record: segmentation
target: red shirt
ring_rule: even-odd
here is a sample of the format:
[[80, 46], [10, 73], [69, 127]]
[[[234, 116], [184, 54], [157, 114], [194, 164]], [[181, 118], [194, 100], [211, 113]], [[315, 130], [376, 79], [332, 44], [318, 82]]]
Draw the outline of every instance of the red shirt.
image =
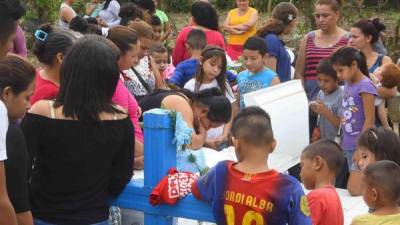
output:
[[311, 191], [307, 196], [311, 213], [313, 225], [344, 225], [344, 218], [343, 211], [340, 199], [334, 187], [330, 185], [325, 187]]
[[[195, 28], [196, 27], [189, 26], [184, 28], [183, 28], [178, 35], [176, 42], [176, 44], [173, 50], [172, 57], [174, 66], [177, 66], [180, 62], [190, 58], [190, 56], [185, 46], [186, 41], [188, 35], [191, 30]], [[206, 33], [207, 44], [211, 45], [215, 45], [225, 49], [225, 42], [223, 37], [221, 33], [217, 31], [213, 30], [202, 30]]]
[[41, 100], [51, 100], [55, 99], [57, 94], [58, 94], [59, 89], [59, 85], [56, 84], [51, 81], [42, 78], [40, 74], [40, 69], [36, 69], [35, 87], [34, 94], [31, 96], [30, 101], [32, 105], [38, 101]]

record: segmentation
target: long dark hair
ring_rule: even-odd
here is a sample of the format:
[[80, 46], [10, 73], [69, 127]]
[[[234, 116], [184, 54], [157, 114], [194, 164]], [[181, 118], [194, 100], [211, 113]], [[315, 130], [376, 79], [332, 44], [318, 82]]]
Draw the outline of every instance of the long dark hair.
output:
[[103, 112], [112, 113], [119, 113], [121, 112], [112, 105], [111, 99], [114, 94], [119, 78], [119, 68], [118, 66], [119, 52], [118, 48], [110, 41], [97, 35], [89, 35], [79, 40], [70, 50], [64, 58], [61, 68], [60, 90], [56, 100], [55, 107], [63, 106], [63, 114], [67, 117], [71, 117], [76, 118], [81, 121], [100, 121], [99, 115]]
[[[355, 23], [352, 27], [360, 29], [361, 33], [363, 33], [363, 35], [368, 37], [369, 36], [371, 37], [371, 41], [370, 43], [371, 45], [378, 41], [379, 37], [379, 32], [383, 31], [385, 27], [379, 20], [379, 19], [370, 20], [362, 19]], [[379, 31], [378, 29], [379, 27]]]
[[289, 24], [297, 18], [298, 12], [297, 8], [291, 3], [289, 2], [281, 2], [273, 9], [272, 16], [263, 27], [262, 27], [257, 31], [257, 35], [261, 37], [262, 37], [270, 33], [273, 33], [277, 35], [281, 35]]
[[363, 147], [367, 149], [374, 154], [376, 161], [383, 160], [390, 160], [395, 162], [400, 165], [400, 138], [392, 130], [387, 128], [380, 127], [378, 128], [370, 128], [364, 131], [360, 136], [358, 140], [358, 146]]
[[0, 61], [0, 91], [2, 92], [6, 87], [10, 87], [13, 93], [13, 94], [17, 95], [26, 90], [30, 84], [34, 81], [35, 75], [35, 68], [29, 63], [23, 59], [18, 56], [14, 55], [8, 55]]
[[202, 1], [197, 1], [192, 4], [191, 10], [191, 14], [194, 20], [194, 21], [197, 25], [205, 27], [212, 30], [219, 31], [218, 15], [216, 10], [210, 3]]
[[331, 61], [332, 65], [337, 65], [346, 66], [350, 67], [352, 65], [353, 61], [357, 61], [357, 65], [360, 70], [365, 76], [369, 77], [368, 67], [367, 65], [366, 58], [365, 54], [358, 50], [354, 48], [350, 47], [342, 47], [335, 51], [331, 57]]
[[232, 113], [232, 109], [230, 101], [227, 98], [218, 88], [211, 88], [209, 89], [205, 89], [201, 91], [196, 92], [192, 92], [186, 89], [180, 91], [186, 96], [193, 102], [209, 108], [207, 115], [207, 117], [210, 121], [218, 123], [226, 123], [230, 121]]
[[226, 70], [227, 62], [226, 55], [225, 51], [221, 48], [217, 46], [207, 46], [202, 52], [202, 57], [201, 64], [198, 65], [197, 72], [195, 76], [195, 78], [196, 82], [194, 91], [198, 91], [201, 85], [204, 81], [204, 78], [205, 74], [203, 68], [204, 63], [208, 60], [214, 57], [221, 59], [222, 63], [221, 67], [221, 71], [219, 75], [214, 79], [216, 79], [221, 92], [221, 93], [225, 93], [227, 89], [226, 82], [227, 84], [226, 77]]

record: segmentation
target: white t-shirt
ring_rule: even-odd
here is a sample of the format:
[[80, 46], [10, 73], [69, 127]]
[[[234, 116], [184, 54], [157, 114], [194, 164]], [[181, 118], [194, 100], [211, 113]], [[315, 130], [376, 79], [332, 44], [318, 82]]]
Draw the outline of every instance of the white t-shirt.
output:
[[[223, 132], [224, 125], [221, 126], [216, 128], [212, 128], [207, 131], [207, 139], [215, 138], [220, 136], [224, 133]], [[201, 84], [199, 88], [199, 91], [206, 89], [215, 88], [215, 87], [219, 88], [218, 83], [216, 79], [214, 79], [213, 82], [206, 84]], [[226, 96], [231, 103], [231, 104], [235, 102], [236, 100], [234, 96], [233, 92], [229, 84], [226, 84], [227, 89], [225, 93]], [[184, 86], [184, 88], [189, 90], [194, 92], [195, 88], [196, 80], [193, 78], [187, 82]]]
[[6, 138], [8, 127], [8, 117], [7, 110], [3, 102], [1, 100], [0, 103], [0, 161], [3, 161], [7, 159], [6, 150]]

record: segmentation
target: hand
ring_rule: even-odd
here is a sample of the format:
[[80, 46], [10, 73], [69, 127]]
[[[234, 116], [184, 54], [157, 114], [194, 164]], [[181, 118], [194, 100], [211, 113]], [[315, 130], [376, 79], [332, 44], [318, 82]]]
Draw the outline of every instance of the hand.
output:
[[232, 29], [232, 34], [239, 35], [240, 35], [246, 32], [241, 30], [240, 30], [233, 28]]
[[318, 114], [324, 114], [329, 110], [326, 106], [322, 101], [318, 100], [318, 101], [311, 103], [310, 107], [312, 111]]
[[96, 18], [98, 25], [100, 25], [102, 27], [108, 27], [108, 24], [102, 19], [98, 17]]
[[137, 117], [140, 118], [142, 114], [142, 110], [140, 106], [138, 106], [137, 111]]
[[212, 149], [217, 150], [218, 150], [218, 146], [214, 140], [206, 140], [205, 142], [205, 146]]

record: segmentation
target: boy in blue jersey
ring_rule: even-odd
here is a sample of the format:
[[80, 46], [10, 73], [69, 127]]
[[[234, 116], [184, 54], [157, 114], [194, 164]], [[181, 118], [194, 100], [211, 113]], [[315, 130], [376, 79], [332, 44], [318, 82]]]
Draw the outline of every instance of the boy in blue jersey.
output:
[[264, 66], [264, 62], [267, 60], [268, 56], [267, 50], [267, 46], [265, 42], [262, 38], [258, 37], [251, 37], [244, 43], [242, 56], [246, 70], [241, 72], [237, 77], [238, 91], [240, 107], [242, 110], [245, 106], [243, 96], [244, 94], [256, 91], [260, 89], [266, 88], [272, 85], [279, 84], [280, 82], [279, 78], [275, 72], [268, 68]]
[[310, 213], [307, 200], [302, 188], [298, 181], [293, 177], [280, 173], [275, 170], [268, 167], [268, 155], [273, 152], [276, 144], [274, 139], [269, 115], [259, 107], [249, 107], [240, 111], [233, 122], [231, 130], [238, 162], [226, 161], [220, 162], [214, 167], [204, 176], [198, 179], [192, 186], [192, 191], [193, 195], [200, 199], [212, 204], [213, 214], [218, 225], [250, 224], [265, 225], [311, 225]]

